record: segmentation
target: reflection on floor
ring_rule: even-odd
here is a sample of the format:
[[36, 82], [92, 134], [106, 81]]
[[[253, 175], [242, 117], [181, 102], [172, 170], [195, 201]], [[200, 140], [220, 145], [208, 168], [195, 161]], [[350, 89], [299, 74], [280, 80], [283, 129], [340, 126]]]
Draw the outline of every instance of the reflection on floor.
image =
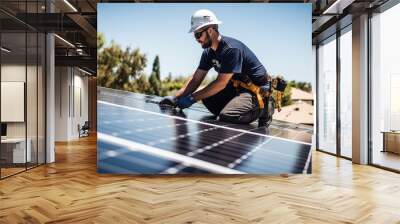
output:
[[5, 178], [6, 177], [14, 174], [25, 170], [25, 167], [21, 168], [1, 168], [1, 178]]
[[110, 89], [98, 88], [98, 138], [98, 165], [100, 173], [165, 173], [170, 174], [179, 173], [183, 174], [192, 173], [230, 173], [235, 174], [246, 173], [259, 174], [296, 173], [311, 172], [310, 155], [312, 127], [303, 126], [275, 121], [270, 128], [259, 128], [256, 124], [244, 125], [225, 123], [217, 120], [200, 104], [196, 104], [192, 107], [183, 111], [178, 111], [168, 107], [160, 107], [157, 103], [160, 98]]
[[2, 178], [4, 178], [11, 175], [24, 171], [27, 169], [30, 169], [31, 167], [35, 167], [38, 165], [35, 163], [27, 163], [26, 165], [24, 164], [5, 164], [3, 163], [0, 171], [1, 177]]
[[395, 153], [389, 152], [374, 151], [373, 158], [373, 164], [374, 164], [392, 169], [399, 170], [400, 172], [400, 155]]

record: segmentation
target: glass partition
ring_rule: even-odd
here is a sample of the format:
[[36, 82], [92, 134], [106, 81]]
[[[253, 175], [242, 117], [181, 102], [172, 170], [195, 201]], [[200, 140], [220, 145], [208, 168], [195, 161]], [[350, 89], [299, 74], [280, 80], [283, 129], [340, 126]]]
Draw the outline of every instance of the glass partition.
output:
[[[18, 20], [11, 15], [0, 12], [0, 44], [1, 48], [0, 67], [1, 96], [0, 101], [1, 138], [0, 151], [0, 178], [4, 178], [11, 175], [21, 172], [45, 162], [45, 70], [44, 68], [46, 55], [45, 50], [45, 35], [34, 28]], [[43, 9], [44, 1], [12, 1], [1, 1], [0, 7], [10, 9], [14, 9], [18, 16], [26, 12], [31, 13], [43, 13]]]
[[3, 33], [1, 34], [2, 51], [1, 64], [1, 107], [0, 105], [1, 115], [2, 132], [1, 147], [2, 169], [1, 171], [2, 177], [8, 176], [22, 171], [26, 169], [26, 161], [30, 162], [31, 151], [26, 150], [28, 146], [26, 136], [27, 131], [26, 118], [26, 79], [27, 71], [26, 60], [27, 62], [26, 41], [26, 32], [17, 32]]
[[27, 111], [27, 144], [28, 142], [27, 150], [30, 151], [29, 157], [27, 164], [27, 168], [33, 167], [37, 165], [37, 125], [37, 118], [38, 114], [37, 107], [37, 97], [38, 90], [37, 86], [38, 66], [37, 67], [38, 59], [38, 50], [37, 46], [38, 38], [37, 32], [29, 31], [27, 33], [27, 51], [28, 55], [27, 60], [27, 97], [26, 101], [27, 105], [26, 109]]
[[351, 26], [348, 26], [342, 33], [340, 37], [340, 123], [341, 121], [340, 128], [340, 141], [341, 145], [340, 150], [342, 156], [350, 158], [352, 157], [352, 35]]
[[319, 45], [318, 50], [318, 98], [318, 145], [318, 149], [324, 151], [331, 153], [336, 153], [336, 83], [336, 36], [333, 36]]

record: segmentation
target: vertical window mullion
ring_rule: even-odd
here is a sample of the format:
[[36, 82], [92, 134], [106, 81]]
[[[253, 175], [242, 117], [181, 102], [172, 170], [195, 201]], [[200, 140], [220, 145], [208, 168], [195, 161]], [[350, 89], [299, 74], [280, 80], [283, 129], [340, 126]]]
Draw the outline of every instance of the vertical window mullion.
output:
[[318, 151], [319, 147], [319, 93], [318, 95], [319, 91], [319, 44], [316, 44], [316, 59], [315, 57], [316, 63], [316, 68], [315, 66], [316, 72], [316, 93], [316, 97], [315, 102], [316, 102], [314, 106], [316, 107], [316, 130], [315, 128], [316, 133], [315, 137], [316, 143], [316, 148]]
[[[39, 58], [39, 30], [37, 30], [36, 35], [36, 80], [36, 166], [40, 165], [39, 164], [39, 83]], [[37, 0], [36, 3], [36, 12], [39, 16], [39, 1]]]
[[336, 35], [336, 152], [337, 156], [341, 157], [341, 116], [340, 105], [341, 101], [340, 92], [341, 72], [340, 55], [340, 39], [341, 33], [339, 29], [340, 28], [337, 28]]
[[368, 88], [367, 86], [368, 98], [367, 100], [368, 104], [368, 110], [367, 114], [368, 124], [367, 123], [368, 135], [367, 139], [368, 141], [368, 157], [367, 155], [368, 164], [372, 164], [373, 162], [373, 155], [372, 134], [372, 87], [371, 83], [372, 77], [371, 78], [372, 72], [371, 74], [372, 68], [371, 60], [372, 54], [372, 27], [371, 23], [372, 17], [372, 13], [370, 10], [368, 13], [367, 28], [368, 26], [367, 35], [367, 45], [368, 49], [367, 58], [367, 67], [368, 65], [367, 74], [367, 82]]
[[[25, 95], [24, 106], [24, 110], [25, 130], [25, 170], [27, 170], [27, 151], [28, 147], [27, 136], [27, 126], [28, 122], [27, 115], [27, 85], [28, 79], [27, 77], [28, 69], [28, 28], [27, 23], [25, 23], [25, 85], [24, 92], [25, 90], [24, 97]], [[25, 21], [27, 21], [27, 12], [28, 14], [27, 7], [27, 0], [25, 2]]]

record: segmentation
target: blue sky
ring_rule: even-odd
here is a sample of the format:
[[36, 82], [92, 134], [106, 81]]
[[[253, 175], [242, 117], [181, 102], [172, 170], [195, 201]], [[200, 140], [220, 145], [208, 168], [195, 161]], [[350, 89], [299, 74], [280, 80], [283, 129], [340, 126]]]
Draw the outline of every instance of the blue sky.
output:
[[[312, 62], [311, 29], [311, 4], [291, 4], [237, 3], [203, 3], [199, 4], [189, 3], [184, 4], [154, 3], [99, 3], [98, 8], [98, 31], [105, 35], [107, 43], [113, 40], [124, 48], [128, 46], [135, 48], [140, 48], [141, 52], [147, 54], [148, 64], [145, 73], [150, 74], [155, 56], [159, 54], [161, 67], [161, 76], [166, 77], [170, 71], [174, 77], [180, 75], [186, 76], [190, 75], [197, 69], [203, 48], [196, 41], [192, 33], [188, 33], [191, 15], [198, 9], [208, 9], [214, 12], [223, 23], [219, 28], [221, 34], [238, 39], [248, 46], [256, 55], [270, 74], [275, 75], [279, 74], [290, 80], [314, 82]], [[215, 71], [211, 69], [209, 74], [216, 75]]]

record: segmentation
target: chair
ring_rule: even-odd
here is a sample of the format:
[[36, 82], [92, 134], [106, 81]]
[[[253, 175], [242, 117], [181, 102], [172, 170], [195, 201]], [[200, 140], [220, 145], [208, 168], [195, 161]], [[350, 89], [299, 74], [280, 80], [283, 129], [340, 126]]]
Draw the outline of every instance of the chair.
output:
[[81, 127], [78, 123], [78, 126], [79, 138], [83, 137], [87, 137], [89, 134], [90, 124], [89, 126], [89, 121], [85, 121], [85, 122]]

